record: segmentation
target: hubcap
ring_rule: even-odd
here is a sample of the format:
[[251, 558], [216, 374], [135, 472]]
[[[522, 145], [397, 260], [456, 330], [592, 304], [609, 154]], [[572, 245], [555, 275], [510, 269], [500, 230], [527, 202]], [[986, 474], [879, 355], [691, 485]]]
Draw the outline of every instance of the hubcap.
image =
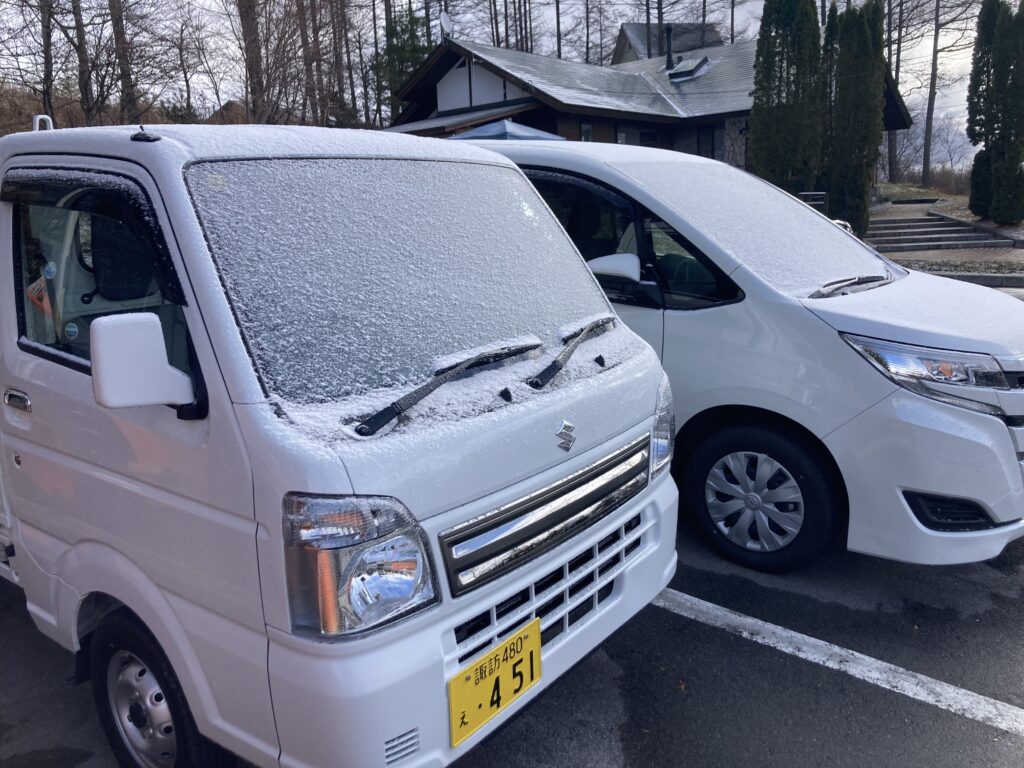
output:
[[176, 750], [176, 739], [175, 728], [168, 703], [159, 682], [146, 665], [133, 654], [126, 651], [117, 651], [109, 661], [107, 672], [108, 700], [123, 742], [136, 761], [145, 768], [170, 768], [175, 764]]
[[735, 452], [724, 457], [714, 464], [706, 480], [705, 499], [709, 515], [717, 528], [728, 540], [745, 549], [760, 552], [772, 552], [788, 546], [800, 531], [804, 517], [804, 503], [799, 486], [785, 467], [766, 454], [753, 452]]

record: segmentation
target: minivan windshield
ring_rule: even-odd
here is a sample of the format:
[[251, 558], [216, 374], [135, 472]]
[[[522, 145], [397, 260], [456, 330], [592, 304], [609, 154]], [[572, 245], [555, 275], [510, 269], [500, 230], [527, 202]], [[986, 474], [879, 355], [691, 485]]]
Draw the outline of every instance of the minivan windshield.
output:
[[799, 201], [752, 175], [723, 164], [683, 162], [619, 162], [614, 166], [630, 176], [668, 206], [695, 231], [708, 238], [776, 289], [795, 297], [807, 297], [831, 282], [864, 276], [882, 276], [886, 280], [862, 284], [865, 290], [885, 283], [891, 266], [858, 240]]
[[530, 184], [513, 168], [484, 164], [386, 159], [324, 159], [204, 161], [187, 168], [186, 181], [218, 270], [262, 379], [273, 395], [295, 403], [325, 403], [378, 389], [418, 384], [433, 374], [435, 358], [529, 334], [559, 346], [558, 328], [583, 317], [608, 312], [608, 303], [575, 249]]

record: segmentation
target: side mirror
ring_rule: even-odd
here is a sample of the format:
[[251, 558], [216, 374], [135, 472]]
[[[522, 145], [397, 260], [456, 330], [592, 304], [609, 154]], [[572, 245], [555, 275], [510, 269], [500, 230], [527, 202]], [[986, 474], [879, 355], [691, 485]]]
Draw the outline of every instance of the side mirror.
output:
[[98, 318], [90, 324], [91, 363], [94, 395], [98, 404], [111, 408], [120, 408], [153, 405], [185, 405], [194, 402], [195, 396], [192, 382], [189, 376], [168, 363], [163, 331], [158, 316], [152, 313], [129, 313]]
[[586, 264], [595, 275], [625, 279], [639, 284], [641, 277], [641, 266], [639, 257], [635, 254], [627, 253], [617, 253], [592, 259]]

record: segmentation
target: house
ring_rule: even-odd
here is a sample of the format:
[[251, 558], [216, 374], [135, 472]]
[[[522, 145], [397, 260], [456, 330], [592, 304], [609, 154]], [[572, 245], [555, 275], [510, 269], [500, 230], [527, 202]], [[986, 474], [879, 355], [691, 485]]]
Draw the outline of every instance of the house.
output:
[[[620, 25], [620, 27], [611, 61], [613, 65], [642, 59], [664, 56], [665, 24], [652, 23], [649, 27], [646, 23], [626, 22]], [[680, 53], [699, 48], [721, 45], [723, 41], [716, 27], [712, 24], [704, 25], [702, 41], [702, 25], [698, 23], [673, 23], [673, 49]]]
[[[505, 118], [573, 140], [611, 142], [666, 148], [711, 157], [742, 168], [748, 165], [746, 134], [752, 102], [756, 40], [720, 44], [680, 52], [674, 47], [673, 25], [666, 25], [665, 56], [636, 58], [604, 67], [448, 38], [435, 49], [396, 94], [406, 105], [388, 130], [428, 136], [448, 136], [481, 124]], [[908, 111], [890, 75], [886, 76], [884, 120], [885, 130], [904, 130], [912, 124]], [[636, 54], [633, 41], [627, 47]]]

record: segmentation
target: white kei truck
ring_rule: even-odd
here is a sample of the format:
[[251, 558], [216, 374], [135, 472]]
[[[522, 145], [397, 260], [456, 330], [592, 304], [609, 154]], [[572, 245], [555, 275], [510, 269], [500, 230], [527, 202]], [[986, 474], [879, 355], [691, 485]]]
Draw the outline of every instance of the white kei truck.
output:
[[542, 199], [512, 162], [474, 146], [378, 133], [310, 128], [156, 126], [32, 131], [0, 139], [0, 370], [3, 404], [0, 426], [0, 575], [22, 587], [35, 626], [76, 656], [76, 677], [91, 680], [101, 724], [121, 765], [159, 768], [221, 765], [240, 757], [259, 766], [441, 766], [466, 753], [647, 604], [674, 575], [677, 492], [669, 471], [675, 430], [671, 392], [656, 354], [617, 318], [584, 262]]

